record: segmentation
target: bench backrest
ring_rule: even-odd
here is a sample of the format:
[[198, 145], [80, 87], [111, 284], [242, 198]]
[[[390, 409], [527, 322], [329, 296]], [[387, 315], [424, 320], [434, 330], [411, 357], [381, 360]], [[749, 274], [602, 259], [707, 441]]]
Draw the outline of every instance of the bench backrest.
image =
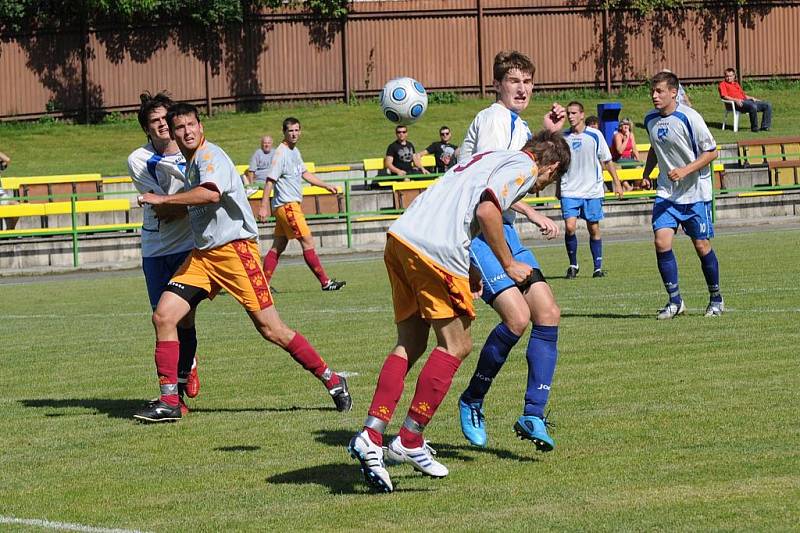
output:
[[737, 142], [738, 154], [740, 158], [740, 164], [746, 165], [761, 164], [767, 164], [771, 161], [774, 161], [800, 158], [800, 137], [794, 136], [786, 136], [767, 139], [755, 140], [742, 140]]
[[[103, 180], [101, 174], [91, 174], [61, 175], [16, 177], [2, 178], [2, 188], [13, 192], [24, 202], [39, 203], [60, 201], [72, 194], [77, 194], [81, 198], [89, 198], [96, 199], [101, 198]], [[60, 196], [60, 198], [46, 198], [49, 196]]]

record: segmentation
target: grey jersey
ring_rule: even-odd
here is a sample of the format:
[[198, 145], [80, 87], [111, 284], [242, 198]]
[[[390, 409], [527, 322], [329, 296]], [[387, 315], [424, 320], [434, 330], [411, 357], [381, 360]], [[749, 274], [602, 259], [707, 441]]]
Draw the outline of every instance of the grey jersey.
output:
[[290, 149], [283, 141], [274, 151], [272, 166], [266, 178], [274, 183], [274, 193], [271, 203], [273, 209], [290, 202], [302, 202], [302, 177], [306, 168], [299, 150], [295, 147]]
[[272, 160], [276, 150], [270, 150], [270, 152], [266, 153], [260, 148], [253, 153], [250, 159], [248, 170], [254, 172], [255, 176], [255, 182], [264, 184], [266, 180], [271, 167]]
[[571, 161], [568, 169], [561, 179], [561, 197], [587, 199], [600, 198], [604, 197], [603, 175], [601, 162], [605, 163], [611, 160], [610, 150], [601, 132], [591, 127], [586, 127], [583, 132], [579, 133], [569, 130], [564, 133], [565, 139], [570, 148], [571, 154]]
[[232, 161], [222, 149], [207, 141], [203, 141], [188, 166], [186, 178], [186, 189], [190, 190], [198, 186], [207, 185], [219, 192], [221, 196], [219, 203], [190, 206], [189, 211], [196, 249], [205, 250], [217, 248], [235, 240], [258, 240], [256, 221], [246, 195], [244, 187]]

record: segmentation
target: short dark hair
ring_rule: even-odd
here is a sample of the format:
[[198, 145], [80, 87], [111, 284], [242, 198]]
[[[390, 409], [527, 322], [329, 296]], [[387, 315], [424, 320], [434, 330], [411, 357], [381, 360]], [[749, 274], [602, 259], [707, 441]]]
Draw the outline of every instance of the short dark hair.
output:
[[445, 125], [441, 126], [439, 129], [440, 134], [443, 130], [445, 130], [451, 131], [451, 128]]
[[528, 56], [517, 51], [501, 51], [495, 56], [493, 66], [493, 76], [495, 81], [501, 82], [509, 71], [514, 69], [518, 69], [523, 73], [529, 73], [532, 77], [535, 73], [536, 67], [532, 60]]
[[397, 124], [395, 128], [395, 132], [397, 133], [397, 131], [399, 128], [403, 128], [407, 130], [405, 131], [408, 131], [408, 129], [406, 125], [402, 124]]
[[198, 122], [200, 122], [200, 115], [197, 107], [189, 103], [183, 102], [172, 104], [168, 109], [166, 119], [171, 131], [173, 130], [173, 124], [175, 117], [180, 116], [194, 115]]
[[293, 117], [288, 117], [283, 120], [282, 127], [282, 131], [285, 133], [288, 129], [289, 126], [296, 125], [300, 125], [300, 121], [297, 118]]
[[669, 88], [673, 88], [677, 90], [679, 86], [679, 79], [674, 73], [666, 71], [661, 71], [652, 78], [650, 83], [651, 87], [655, 87], [658, 83], [665, 82]]
[[554, 181], [560, 179], [568, 170], [571, 160], [571, 154], [569, 146], [561, 132], [553, 132], [546, 130], [541, 130], [532, 137], [525, 145], [522, 149], [533, 154], [538, 166], [547, 166], [558, 162], [558, 166], [553, 176]]
[[141, 104], [137, 115], [138, 121], [142, 129], [146, 132], [150, 114], [156, 109], [160, 107], [167, 109], [174, 104], [168, 92], [164, 91], [159, 92], [153, 96], [148, 90], [139, 95]]
[[726, 73], [730, 72], [735, 74], [736, 72], [734, 68], [730, 67], [729, 67], [724, 70], [724, 73]]
[[585, 124], [588, 126], [596, 125], [599, 126], [600, 122], [599, 117], [598, 117], [594, 115], [591, 115], [585, 118]]
[[585, 112], [584, 111], [584, 107], [582, 103], [572, 100], [574, 101], [569, 102], [566, 107], [568, 108], [574, 106], [578, 107], [581, 113]]

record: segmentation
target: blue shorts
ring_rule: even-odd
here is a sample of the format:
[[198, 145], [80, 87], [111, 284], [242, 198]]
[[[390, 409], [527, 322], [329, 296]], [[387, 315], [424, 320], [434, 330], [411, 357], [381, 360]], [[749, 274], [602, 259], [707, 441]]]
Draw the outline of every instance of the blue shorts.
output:
[[652, 224], [654, 231], [664, 228], [676, 229], [680, 225], [686, 234], [694, 240], [705, 240], [713, 238], [714, 234], [711, 213], [711, 202], [699, 202], [687, 204], [676, 204], [666, 199], [657, 197], [653, 205]]
[[144, 273], [148, 294], [152, 309], [155, 310], [161, 295], [170, 280], [184, 262], [187, 256], [191, 255], [191, 250], [157, 257], [147, 257], [142, 259], [142, 268]]
[[[510, 279], [482, 235], [478, 235], [471, 242], [470, 255], [471, 265], [481, 273], [483, 284], [482, 298], [487, 304], [491, 304], [498, 294], [507, 289], [516, 286], [515, 282]], [[522, 245], [518, 235], [513, 226], [504, 223], [503, 227], [506, 242], [515, 260], [527, 264], [533, 268], [540, 269], [539, 264], [531, 251]]]
[[603, 209], [603, 198], [592, 198], [588, 199], [582, 198], [570, 198], [562, 197], [560, 201], [561, 203], [562, 216], [565, 220], [569, 218], [581, 218], [589, 222], [598, 222], [604, 218]]

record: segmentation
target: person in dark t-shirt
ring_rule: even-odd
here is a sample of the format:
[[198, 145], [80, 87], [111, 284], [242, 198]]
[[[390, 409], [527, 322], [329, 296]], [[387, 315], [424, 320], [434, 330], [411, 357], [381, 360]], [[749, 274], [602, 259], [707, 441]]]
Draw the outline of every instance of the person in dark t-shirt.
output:
[[387, 147], [384, 163], [385, 168], [389, 173], [401, 176], [408, 174], [430, 173], [427, 170], [416, 165], [414, 160], [415, 152], [414, 146], [411, 142], [407, 140], [408, 134], [407, 126], [398, 125], [395, 129], [397, 139]]
[[457, 160], [457, 146], [451, 143], [451, 129], [447, 126], [440, 127], [440, 140], [432, 143], [424, 150], [415, 154], [414, 161], [418, 167], [422, 168], [421, 159], [422, 157], [429, 154], [434, 156], [436, 162], [434, 172], [439, 173], [444, 173], [456, 164]]

